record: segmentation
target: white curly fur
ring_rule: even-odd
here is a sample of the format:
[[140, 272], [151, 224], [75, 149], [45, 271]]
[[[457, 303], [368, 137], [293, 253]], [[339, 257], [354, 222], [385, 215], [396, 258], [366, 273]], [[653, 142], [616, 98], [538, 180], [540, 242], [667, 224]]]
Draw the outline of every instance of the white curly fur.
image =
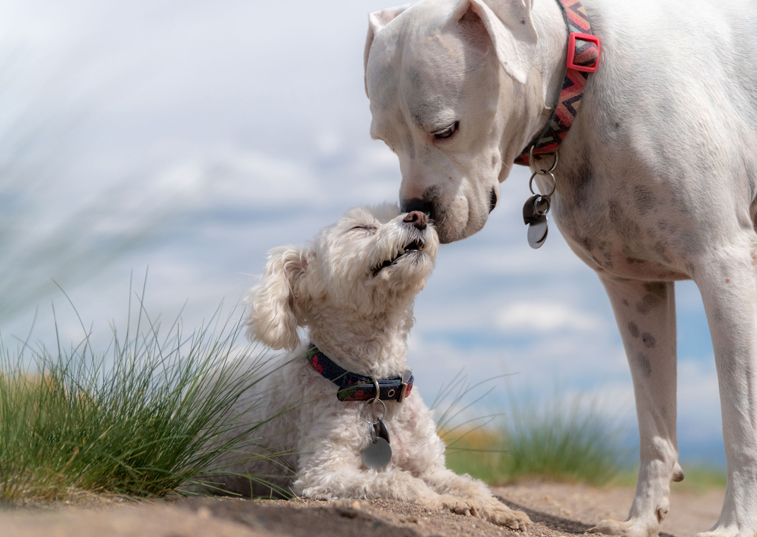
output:
[[[247, 295], [251, 310], [248, 324], [250, 337], [272, 347], [290, 350], [276, 362], [274, 371], [236, 403], [236, 415], [246, 423], [256, 423], [285, 411], [258, 429], [255, 438], [249, 438], [250, 453], [230, 455], [219, 463], [218, 471], [263, 475], [272, 485], [309, 498], [331, 500], [339, 498], [392, 499], [417, 502], [429, 508], [445, 507], [459, 513], [472, 514], [520, 530], [530, 521], [524, 513], [513, 511], [495, 499], [485, 484], [466, 475], [460, 477], [445, 467], [444, 444], [438, 436], [432, 414], [415, 389], [402, 403], [386, 402], [385, 423], [389, 431], [393, 456], [387, 468], [376, 472], [362, 465], [361, 452], [370, 442], [368, 424], [362, 420], [371, 409], [362, 402], [340, 402], [336, 396], [337, 386], [312, 369], [305, 356], [310, 339], [329, 357], [349, 371], [377, 378], [401, 375], [406, 368], [406, 339], [413, 323], [412, 308], [414, 299], [431, 273], [440, 242], [432, 225], [420, 229], [407, 221], [396, 205], [388, 204], [373, 208], [360, 207], [347, 211], [336, 224], [323, 230], [310, 247], [280, 247], [271, 251], [264, 277]], [[241, 477], [213, 477], [225, 490], [245, 494], [271, 494], [271, 487]], [[412, 241], [420, 239], [425, 243], [421, 251], [410, 251], [375, 274], [373, 269], [394, 258]], [[309, 340], [301, 340], [297, 327], [307, 327]]]

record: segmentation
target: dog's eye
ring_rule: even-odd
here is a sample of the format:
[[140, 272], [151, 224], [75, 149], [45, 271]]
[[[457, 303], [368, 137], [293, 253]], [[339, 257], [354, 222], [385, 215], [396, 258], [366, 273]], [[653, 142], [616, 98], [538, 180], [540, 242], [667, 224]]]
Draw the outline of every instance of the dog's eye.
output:
[[372, 226], [365, 224], [361, 225], [355, 226], [350, 230], [353, 231], [358, 230], [367, 231], [370, 233], [375, 233], [378, 229], [374, 226]]
[[450, 138], [455, 135], [459, 128], [459, 121], [457, 121], [452, 124], [441, 130], [433, 133], [434, 137], [437, 139], [446, 139]]

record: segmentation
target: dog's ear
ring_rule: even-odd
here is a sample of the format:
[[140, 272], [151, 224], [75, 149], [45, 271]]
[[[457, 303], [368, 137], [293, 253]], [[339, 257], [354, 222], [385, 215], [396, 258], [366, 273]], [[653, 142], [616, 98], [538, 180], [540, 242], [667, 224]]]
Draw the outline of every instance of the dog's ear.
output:
[[492, 42], [498, 59], [506, 73], [521, 84], [526, 84], [535, 52], [538, 37], [531, 18], [532, 0], [461, 0], [452, 16], [459, 20], [470, 11], [481, 19]]
[[265, 273], [258, 284], [250, 290], [245, 301], [251, 309], [247, 321], [247, 334], [252, 341], [259, 341], [275, 349], [294, 350], [301, 341], [296, 328], [304, 323], [304, 303], [306, 296], [304, 281], [308, 268], [314, 254], [309, 249], [290, 247], [283, 247], [270, 250]]
[[364, 51], [364, 67], [365, 73], [364, 78], [366, 94], [368, 94], [367, 83], [367, 67], [370, 50], [374, 40], [375, 34], [409, 7], [410, 4], [385, 9], [380, 11], [373, 12], [369, 14], [369, 24]]

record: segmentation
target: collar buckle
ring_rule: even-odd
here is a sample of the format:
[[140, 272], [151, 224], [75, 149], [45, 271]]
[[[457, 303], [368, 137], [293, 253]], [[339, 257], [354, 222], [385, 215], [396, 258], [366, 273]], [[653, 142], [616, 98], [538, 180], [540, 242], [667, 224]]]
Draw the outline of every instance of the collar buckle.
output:
[[400, 392], [397, 400], [398, 404], [403, 402], [407, 392], [409, 382], [412, 377], [412, 371], [408, 369], [403, 373], [402, 380], [400, 386]]
[[[571, 32], [569, 35], [567, 57], [567, 69], [590, 73], [596, 71], [600, 60], [601, 50], [600, 39], [594, 35], [583, 33]], [[584, 50], [579, 49], [579, 54], [584, 54], [588, 57], [580, 60], [582, 64], [576, 64], [576, 40], [587, 42], [594, 46], [586, 47], [586, 44], [580, 47]], [[590, 60], [591, 64], [583, 64], [586, 60]]]

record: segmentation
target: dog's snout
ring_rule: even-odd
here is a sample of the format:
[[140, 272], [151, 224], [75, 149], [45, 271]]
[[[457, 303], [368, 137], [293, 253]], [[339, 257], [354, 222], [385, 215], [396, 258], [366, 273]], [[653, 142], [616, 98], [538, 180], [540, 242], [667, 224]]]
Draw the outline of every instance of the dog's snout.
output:
[[419, 211], [427, 215], [431, 215], [431, 203], [422, 199], [418, 198], [413, 198], [411, 199], [403, 199], [401, 202], [401, 208], [402, 212], [407, 212], [409, 213]]
[[424, 230], [426, 228], [428, 219], [426, 213], [416, 210], [415, 210], [408, 213], [405, 217], [403, 221], [414, 226], [416, 228], [420, 230]]

